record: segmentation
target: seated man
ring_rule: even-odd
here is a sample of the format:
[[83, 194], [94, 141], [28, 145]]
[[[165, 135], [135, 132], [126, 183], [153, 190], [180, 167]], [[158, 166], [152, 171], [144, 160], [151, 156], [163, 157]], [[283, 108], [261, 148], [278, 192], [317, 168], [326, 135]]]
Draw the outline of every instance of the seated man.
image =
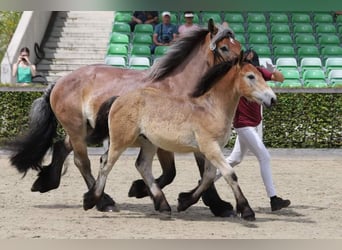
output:
[[153, 28], [159, 21], [158, 12], [156, 11], [134, 11], [132, 18], [132, 21], [129, 23], [130, 25], [132, 33], [136, 24], [149, 24], [153, 25]]
[[153, 36], [153, 43], [151, 46], [151, 52], [153, 55], [156, 46], [168, 46], [169, 44], [175, 40], [178, 34], [178, 30], [177, 26], [171, 23], [171, 16], [170, 12], [166, 11], [165, 10], [162, 14], [162, 23], [159, 24], [155, 26], [155, 28]]

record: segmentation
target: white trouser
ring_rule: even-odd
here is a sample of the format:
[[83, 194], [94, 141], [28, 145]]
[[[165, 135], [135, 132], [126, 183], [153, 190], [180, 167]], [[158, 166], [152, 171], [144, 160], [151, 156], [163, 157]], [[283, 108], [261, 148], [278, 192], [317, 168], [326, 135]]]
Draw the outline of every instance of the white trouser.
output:
[[[249, 149], [257, 158], [259, 162], [260, 170], [261, 174], [266, 190], [268, 197], [276, 196], [276, 191], [273, 184], [269, 153], [258, 134], [257, 127], [244, 127], [235, 129], [237, 136], [235, 144], [232, 152], [228, 158], [226, 159], [231, 166], [233, 167], [240, 163], [245, 155]], [[216, 180], [222, 176], [218, 170]]]

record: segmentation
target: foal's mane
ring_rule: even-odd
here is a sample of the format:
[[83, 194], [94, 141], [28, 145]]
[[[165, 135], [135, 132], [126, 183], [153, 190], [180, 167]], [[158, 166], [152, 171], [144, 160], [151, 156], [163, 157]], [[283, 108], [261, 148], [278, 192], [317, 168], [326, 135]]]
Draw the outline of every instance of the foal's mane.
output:
[[239, 58], [237, 58], [230, 61], [226, 61], [213, 66], [206, 73], [197, 84], [194, 91], [190, 94], [190, 97], [199, 97], [203, 95], [211, 89], [231, 68], [239, 62]]
[[168, 52], [164, 56], [160, 58], [158, 62], [152, 66], [149, 74], [149, 78], [153, 80], [159, 80], [165, 77], [169, 74], [185, 60], [192, 52], [204, 39], [207, 34], [208, 34], [209, 30], [204, 28], [199, 29], [190, 32], [186, 35], [182, 37], [169, 47]]

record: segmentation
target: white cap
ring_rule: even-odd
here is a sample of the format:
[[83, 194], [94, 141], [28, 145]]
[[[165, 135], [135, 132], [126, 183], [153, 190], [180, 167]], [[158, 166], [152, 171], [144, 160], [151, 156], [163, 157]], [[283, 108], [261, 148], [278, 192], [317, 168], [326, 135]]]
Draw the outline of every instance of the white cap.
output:
[[171, 16], [171, 13], [167, 11], [164, 11], [162, 14], [163, 17], [167, 15], [170, 16]]
[[192, 13], [186, 13], [185, 12], [184, 17], [194, 17], [194, 14]]

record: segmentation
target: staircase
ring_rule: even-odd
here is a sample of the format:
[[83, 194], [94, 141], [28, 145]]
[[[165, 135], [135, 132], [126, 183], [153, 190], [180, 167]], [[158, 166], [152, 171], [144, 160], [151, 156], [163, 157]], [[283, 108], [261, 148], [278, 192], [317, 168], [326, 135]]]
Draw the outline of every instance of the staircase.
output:
[[114, 19], [114, 11], [70, 11], [64, 12], [62, 11], [58, 13], [51, 32], [44, 47], [45, 57], [38, 63], [37, 68], [38, 73], [46, 76], [48, 82], [55, 82], [58, 78], [67, 74], [76, 69], [85, 65], [103, 63], [105, 56], [110, 33], [112, 28], [112, 23]]

